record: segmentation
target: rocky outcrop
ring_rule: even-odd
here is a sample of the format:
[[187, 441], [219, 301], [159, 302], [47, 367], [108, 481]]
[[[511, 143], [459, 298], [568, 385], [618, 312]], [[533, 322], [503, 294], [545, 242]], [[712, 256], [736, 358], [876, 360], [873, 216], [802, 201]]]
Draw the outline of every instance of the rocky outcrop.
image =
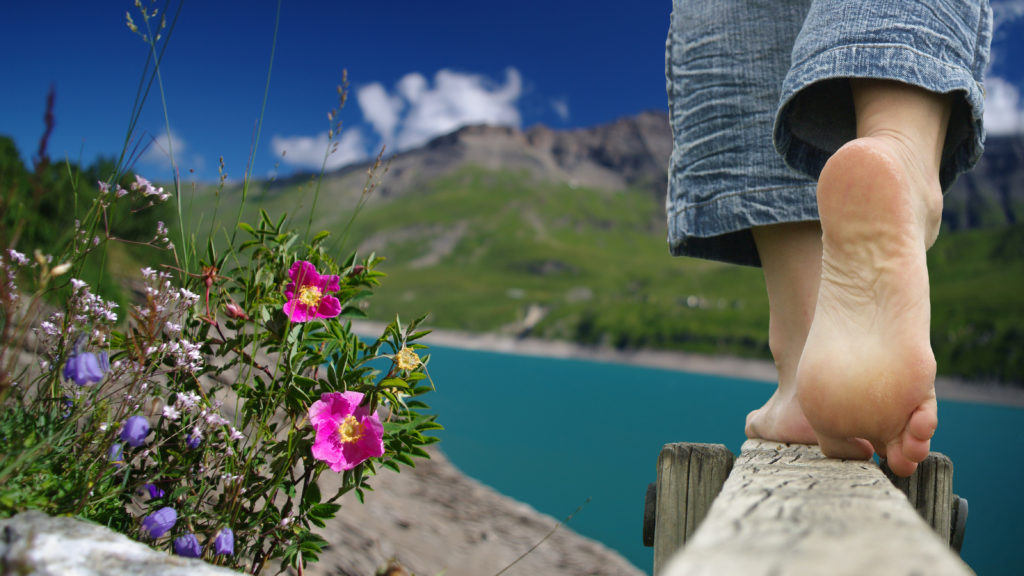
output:
[[[365, 504], [360, 504], [351, 493], [342, 498], [343, 507], [336, 518], [329, 522], [323, 534], [331, 543], [318, 564], [311, 566], [303, 574], [360, 576], [368, 575], [394, 557], [412, 573], [421, 575], [484, 576], [496, 574], [527, 552], [505, 575], [574, 575], [639, 576], [644, 574], [617, 553], [562, 526], [545, 539], [559, 521], [502, 495], [459, 472], [439, 450], [431, 449], [431, 460], [418, 460], [416, 469], [404, 469], [401, 474], [386, 472], [372, 480], [374, 491], [366, 493]], [[324, 484], [326, 475], [320, 478], [323, 491], [328, 494], [335, 487]]]
[[134, 576], [142, 574], [149, 576], [231, 576], [239, 573], [198, 560], [181, 557], [158, 551], [100, 525], [68, 517], [51, 517], [39, 511], [28, 511], [0, 521], [0, 571], [3, 575], [62, 576]]
[[[387, 471], [374, 479], [362, 505], [350, 494], [342, 498], [343, 509], [320, 533], [330, 542], [318, 563], [305, 568], [303, 575], [371, 576], [394, 558], [412, 574], [458, 576], [490, 576], [515, 563], [506, 575], [637, 576], [644, 574], [615, 552], [594, 541], [577, 535], [554, 519], [462, 475], [438, 449], [430, 449], [432, 459], [419, 461], [416, 468], [397, 474]], [[102, 526], [74, 518], [51, 517], [37, 511], [28, 511], [0, 521], [0, 574], [48, 576], [111, 576], [144, 574], [148, 576], [224, 576], [238, 573], [197, 560], [160, 552]], [[335, 491], [340, 476], [327, 473], [320, 480], [325, 494]]]
[[649, 190], [658, 201], [664, 201], [667, 167], [672, 148], [672, 137], [667, 115], [662, 112], [647, 112], [636, 116], [623, 118], [613, 123], [590, 128], [567, 131], [555, 131], [541, 125], [529, 129], [525, 134], [530, 145], [549, 154], [564, 172], [582, 183], [599, 188], [624, 188], [628, 186]]

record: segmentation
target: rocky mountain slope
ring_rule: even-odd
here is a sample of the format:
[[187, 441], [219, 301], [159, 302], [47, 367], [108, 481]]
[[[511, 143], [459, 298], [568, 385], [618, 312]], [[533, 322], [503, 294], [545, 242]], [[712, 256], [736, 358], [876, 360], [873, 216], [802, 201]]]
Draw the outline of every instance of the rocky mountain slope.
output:
[[[466, 127], [437, 138], [420, 148], [403, 152], [390, 158], [390, 169], [377, 193], [378, 200], [384, 201], [405, 196], [446, 175], [466, 166], [518, 172], [531, 179], [608, 190], [638, 189], [647, 192], [660, 207], [664, 202], [667, 167], [672, 148], [672, 136], [666, 112], [649, 111], [608, 124], [573, 130], [555, 130], [540, 124], [521, 132], [514, 128], [479, 125]], [[958, 230], [1001, 225], [1020, 221], [1024, 207], [1024, 136], [989, 136], [985, 153], [974, 171], [961, 177], [947, 194], [943, 220], [951, 229]], [[325, 190], [351, 197], [361, 190], [368, 164], [347, 167], [327, 175], [323, 185]], [[308, 173], [273, 184], [271, 188], [282, 188], [309, 179]]]

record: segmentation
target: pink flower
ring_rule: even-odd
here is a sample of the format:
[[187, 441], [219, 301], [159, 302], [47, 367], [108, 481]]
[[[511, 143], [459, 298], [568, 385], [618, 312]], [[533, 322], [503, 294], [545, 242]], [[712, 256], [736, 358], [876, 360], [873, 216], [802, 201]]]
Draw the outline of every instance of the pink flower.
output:
[[368, 458], [381, 456], [384, 452], [383, 439], [383, 428], [377, 415], [370, 412], [367, 406], [359, 406], [364, 394], [357, 392], [335, 393], [324, 393], [309, 409], [310, 422], [317, 432], [312, 449], [313, 458], [327, 462], [333, 470], [338, 472], [351, 469]]
[[286, 286], [285, 295], [288, 299], [283, 309], [292, 322], [304, 322], [316, 318], [333, 318], [341, 313], [341, 304], [337, 298], [325, 293], [338, 291], [340, 287], [340, 278], [336, 275], [320, 275], [312, 264], [306, 261], [295, 261], [288, 274], [292, 281]]

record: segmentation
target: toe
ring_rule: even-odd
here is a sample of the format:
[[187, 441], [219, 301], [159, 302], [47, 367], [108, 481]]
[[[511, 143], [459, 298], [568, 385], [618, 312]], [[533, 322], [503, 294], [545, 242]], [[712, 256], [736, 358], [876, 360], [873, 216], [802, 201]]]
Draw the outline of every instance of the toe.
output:
[[900, 436], [901, 453], [909, 462], [920, 463], [928, 456], [930, 449], [930, 441], [937, 427], [937, 408], [935, 399], [931, 398], [926, 401], [913, 412], [908, 420], [907, 424]]
[[[903, 477], [908, 477], [912, 475], [918, 466], [918, 462], [907, 458], [904, 447], [901, 440], [897, 439], [890, 443], [887, 447], [887, 455], [886, 462], [892, 472], [898, 476]], [[927, 451], [924, 455], [927, 456]]]
[[930, 441], [934, 434], [938, 424], [937, 413], [937, 404], [934, 397], [928, 399], [915, 410], [908, 421], [904, 435], [905, 439], [910, 438], [921, 441]]

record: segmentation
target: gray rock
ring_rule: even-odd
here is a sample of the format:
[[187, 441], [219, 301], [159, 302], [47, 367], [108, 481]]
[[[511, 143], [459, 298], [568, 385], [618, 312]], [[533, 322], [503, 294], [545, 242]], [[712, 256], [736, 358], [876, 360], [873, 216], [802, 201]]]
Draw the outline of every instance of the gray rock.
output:
[[127, 575], [178, 576], [222, 576], [239, 574], [226, 568], [214, 566], [200, 560], [180, 557], [160, 552], [100, 525], [68, 517], [52, 517], [38, 511], [28, 511], [0, 521], [0, 571], [3, 575], [36, 576], [111, 576]]
[[[568, 526], [562, 525], [547, 537], [560, 521], [505, 496], [465, 475], [454, 466], [436, 446], [431, 446], [431, 460], [417, 460], [416, 469], [404, 469], [399, 475], [388, 471], [372, 479], [374, 491], [366, 493], [365, 504], [360, 504], [350, 492], [341, 499], [342, 509], [321, 533], [330, 543], [318, 563], [306, 568], [304, 576], [370, 576], [390, 559], [395, 559], [415, 575], [476, 576], [495, 575], [514, 563], [503, 576], [643, 576], [642, 572], [615, 551], [576, 533]], [[328, 472], [319, 480], [324, 494], [333, 493], [341, 477]]]

